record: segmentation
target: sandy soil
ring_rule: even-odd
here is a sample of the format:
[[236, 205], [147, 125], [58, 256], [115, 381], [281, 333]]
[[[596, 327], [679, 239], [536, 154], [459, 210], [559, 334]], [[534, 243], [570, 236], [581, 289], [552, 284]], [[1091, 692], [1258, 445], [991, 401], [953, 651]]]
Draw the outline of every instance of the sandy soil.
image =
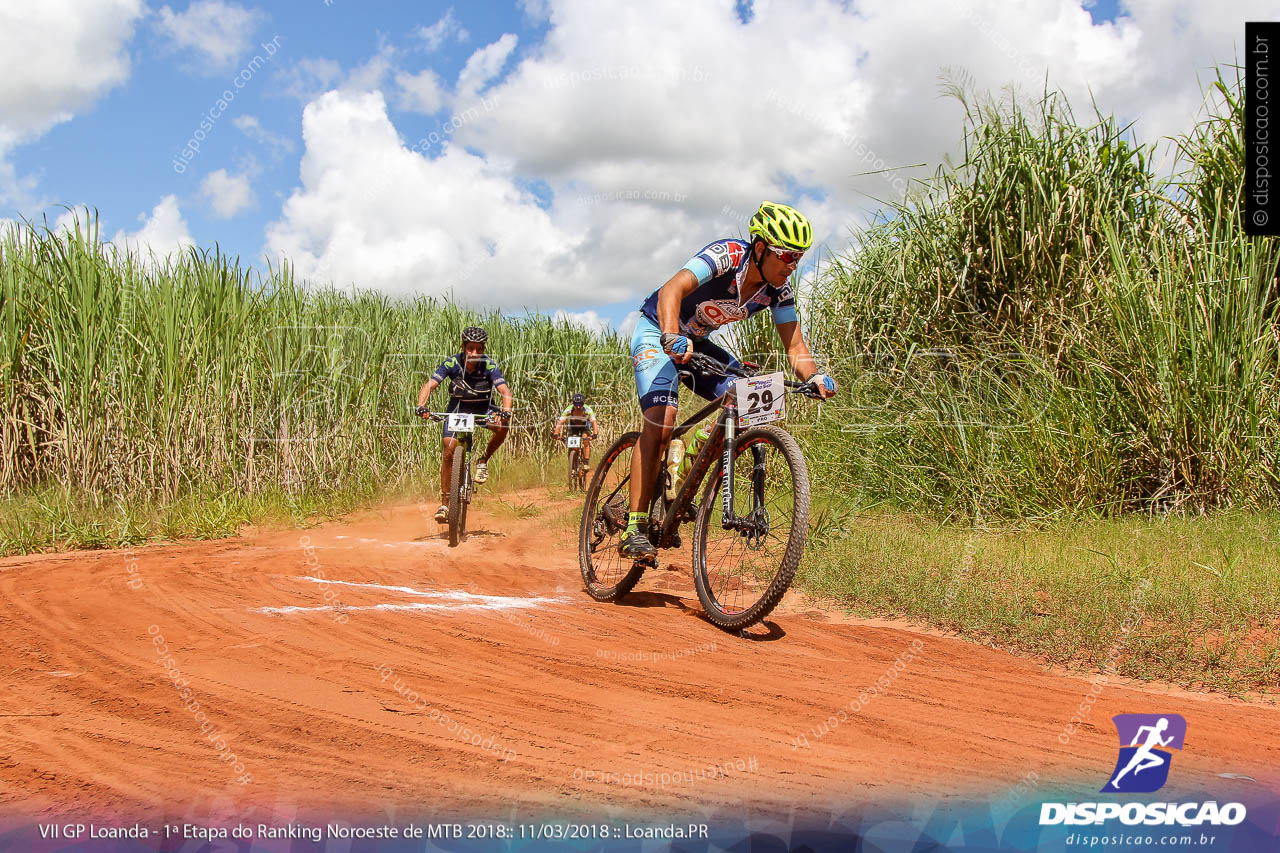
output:
[[786, 811], [892, 798], [1001, 798], [1033, 774], [1037, 789], [1097, 793], [1115, 762], [1117, 742], [1110, 715], [1129, 712], [1179, 712], [1189, 721], [1186, 748], [1175, 759], [1167, 794], [1213, 789], [1220, 797], [1280, 789], [1280, 710], [1271, 703], [1249, 703], [1137, 685], [1107, 685], [1066, 744], [1060, 736], [1091, 685], [1030, 660], [908, 627], [843, 619], [793, 595], [749, 638], [722, 633], [702, 618], [684, 556], [670, 555], [676, 567], [651, 571], [621, 605], [595, 603], [581, 590], [569, 503], [529, 491], [504, 499], [539, 513], [523, 519], [483, 494], [472, 508], [473, 537], [451, 550], [420, 506], [393, 507], [304, 531], [250, 531], [236, 539], [0, 560], [0, 810], [10, 821], [86, 813], [126, 816], [379, 815], [431, 811], [498, 816], [513, 808], [562, 814], [673, 814], [749, 805]]

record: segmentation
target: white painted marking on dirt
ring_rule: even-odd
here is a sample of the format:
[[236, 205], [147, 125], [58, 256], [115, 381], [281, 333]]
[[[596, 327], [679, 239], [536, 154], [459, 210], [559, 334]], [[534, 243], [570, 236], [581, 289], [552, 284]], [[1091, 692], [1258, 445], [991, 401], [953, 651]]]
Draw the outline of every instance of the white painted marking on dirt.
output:
[[68, 671], [48, 671], [47, 674], [54, 677], [73, 677], [76, 673]]
[[[434, 603], [389, 604], [373, 605], [344, 605], [341, 611], [451, 611], [474, 610], [501, 610], [534, 606], [530, 603], [515, 604], [491, 603], [454, 604]], [[326, 612], [334, 610], [332, 605], [306, 607], [298, 606], [266, 607], [254, 609], [250, 612], [268, 614], [280, 614]], [[533, 602], [531, 598], [525, 602]]]
[[501, 596], [475, 594], [457, 590], [421, 590], [410, 587], [385, 585], [374, 583], [352, 582], [319, 578], [303, 575], [300, 579], [319, 584], [329, 584], [399, 592], [410, 595], [458, 602], [468, 604], [479, 604], [491, 607], [519, 607], [561, 602], [560, 598]]
[[[363, 605], [343, 605], [343, 610], [407, 611], [438, 610], [497, 610], [534, 608], [540, 605], [562, 603], [562, 598], [504, 596], [475, 594], [457, 590], [421, 590], [410, 587], [316, 578], [311, 576], [302, 576], [297, 579], [319, 584], [328, 584], [403, 593], [408, 595], [437, 599], [437, 603], [423, 603]], [[328, 611], [334, 609], [332, 604], [316, 606], [288, 606], [255, 608], [251, 612], [271, 614], [302, 613]]]

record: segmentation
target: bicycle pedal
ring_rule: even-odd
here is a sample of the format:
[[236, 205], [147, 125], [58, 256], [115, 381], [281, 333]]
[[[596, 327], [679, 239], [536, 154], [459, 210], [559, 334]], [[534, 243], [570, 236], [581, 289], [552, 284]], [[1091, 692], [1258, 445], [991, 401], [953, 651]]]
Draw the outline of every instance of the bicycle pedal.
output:
[[655, 555], [654, 557], [642, 557], [635, 560], [634, 559], [633, 566], [642, 566], [648, 568], [656, 568], [657, 564], [657, 559]]

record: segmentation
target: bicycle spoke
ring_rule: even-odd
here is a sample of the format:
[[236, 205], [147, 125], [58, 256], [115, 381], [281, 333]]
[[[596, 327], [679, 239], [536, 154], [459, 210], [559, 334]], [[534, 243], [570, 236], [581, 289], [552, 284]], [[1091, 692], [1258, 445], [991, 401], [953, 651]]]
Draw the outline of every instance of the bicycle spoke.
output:
[[580, 560], [584, 581], [594, 597], [601, 600], [610, 600], [629, 591], [644, 570], [631, 559], [622, 557], [619, 548], [627, 524], [629, 509], [629, 485], [635, 438], [633, 434], [620, 440], [624, 446], [609, 448], [597, 471], [599, 485], [588, 485], [580, 532]]
[[[798, 498], [782, 438], [774, 439], [775, 433], [757, 431], [738, 447], [734, 462], [733, 527], [724, 529], [723, 477], [717, 478], [715, 495], [699, 523], [700, 558], [694, 568], [701, 598], [710, 615], [717, 611], [724, 616], [713, 620], [723, 627], [741, 627], [758, 621], [775, 605], [789, 584], [799, 556], [795, 532], [807, 524], [807, 483], [802, 501]], [[799, 456], [792, 439], [779, 431], [793, 449], [789, 452]], [[759, 476], [754, 476], [758, 458], [763, 466]], [[758, 483], [763, 483], [763, 494], [758, 494]]]

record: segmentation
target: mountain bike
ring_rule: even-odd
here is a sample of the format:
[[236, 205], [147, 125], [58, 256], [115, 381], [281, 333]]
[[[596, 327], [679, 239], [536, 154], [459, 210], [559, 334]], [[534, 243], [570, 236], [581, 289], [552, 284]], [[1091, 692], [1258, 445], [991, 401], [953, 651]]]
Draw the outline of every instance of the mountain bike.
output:
[[[794, 393], [820, 399], [816, 385], [785, 380], [781, 373], [758, 375], [759, 365], [729, 366], [698, 352], [680, 372], [691, 376], [689, 368], [737, 379], [722, 397], [706, 405], [674, 429], [672, 438], [679, 438], [714, 413], [715, 423], [683, 480], [675, 483], [666, 463], [660, 465], [646, 533], [659, 550], [681, 547], [680, 524], [693, 521], [692, 566], [697, 595], [710, 621], [725, 630], [739, 630], [760, 622], [776, 607], [788, 589], [801, 558], [807, 534], [810, 494], [806, 462], [794, 438], [775, 422], [784, 415], [784, 396]], [[579, 536], [580, 567], [588, 593], [598, 601], [614, 601], [630, 592], [653, 561], [634, 561], [621, 555], [618, 547], [627, 526], [632, 455], [641, 433], [632, 431], [618, 438], [601, 458], [586, 495]]]
[[[582, 435], [565, 434], [562, 439], [568, 450], [568, 467], [569, 485], [572, 490], [580, 490], [585, 489], [587, 465], [581, 451], [582, 443]], [[592, 434], [592, 439], [596, 436]]]
[[450, 487], [448, 498], [449, 546], [455, 547], [466, 538], [466, 524], [468, 508], [474, 493], [471, 466], [471, 453], [474, 431], [477, 426], [488, 426], [492, 415], [480, 415], [458, 412], [428, 412], [427, 417], [438, 422], [448, 419], [449, 428], [455, 435], [458, 445], [454, 448]]

